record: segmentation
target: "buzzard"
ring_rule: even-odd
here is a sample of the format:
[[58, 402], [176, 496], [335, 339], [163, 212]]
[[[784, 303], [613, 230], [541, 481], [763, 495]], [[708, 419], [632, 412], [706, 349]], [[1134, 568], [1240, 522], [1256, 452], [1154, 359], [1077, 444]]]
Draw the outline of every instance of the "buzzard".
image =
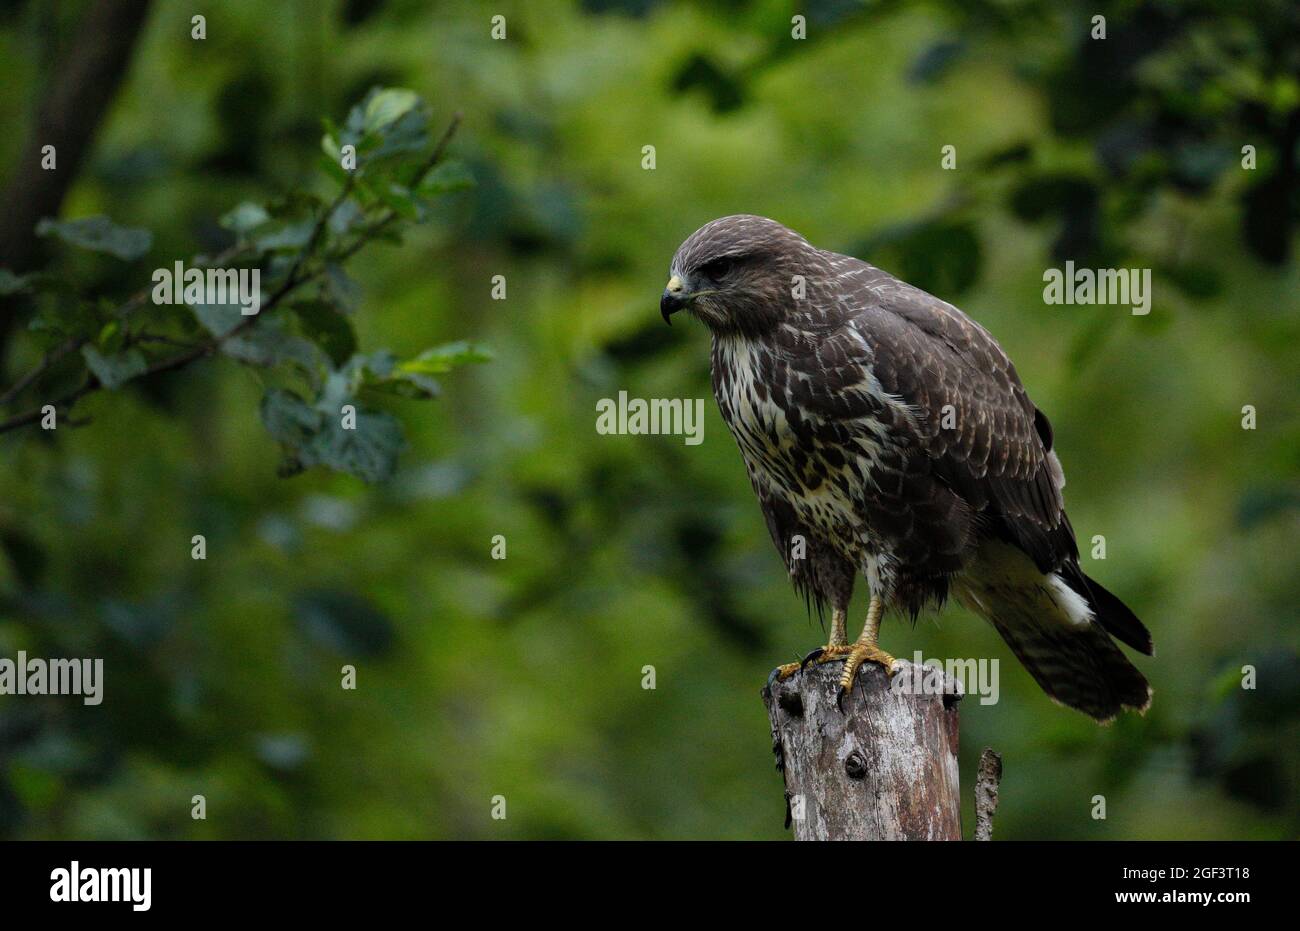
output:
[[[1125, 709], [1146, 710], [1151, 687], [1111, 638], [1151, 656], [1151, 634], [1122, 602], [1081, 570], [1075, 537], [1062, 503], [1063, 476], [1048, 419], [1030, 400], [1009, 358], [989, 333], [955, 307], [854, 257], [821, 250], [775, 220], [738, 214], [709, 222], [686, 239], [673, 258], [660, 309], [665, 320], [684, 308], [710, 329], [712, 385], [718, 406], [739, 448], [771, 535], [796, 588], [822, 612], [828, 604], [833, 615], [829, 644], [772, 673], [784, 679], [811, 662], [844, 660], [840, 698], [849, 691], [863, 661], [893, 669], [894, 660], [877, 645], [884, 610], [915, 617], [926, 606], [940, 607], [950, 594], [992, 624], [1047, 695], [1104, 723]], [[871, 589], [866, 623], [855, 643], [846, 640], [846, 614], [858, 572]]]

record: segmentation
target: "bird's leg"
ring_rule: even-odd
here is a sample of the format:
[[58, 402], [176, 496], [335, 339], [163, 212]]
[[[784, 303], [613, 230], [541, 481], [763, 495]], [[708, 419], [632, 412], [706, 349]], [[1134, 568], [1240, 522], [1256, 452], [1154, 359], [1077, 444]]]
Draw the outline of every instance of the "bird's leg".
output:
[[846, 607], [837, 608], [833, 611], [832, 628], [830, 639], [828, 645], [831, 646], [847, 645], [846, 626], [846, 617], [847, 611]]
[[811, 663], [817, 664], [841, 657], [849, 653], [852, 648], [847, 642], [846, 627], [847, 606], [833, 608], [832, 627], [828, 644], [809, 653], [801, 662], [784, 664], [774, 670], [769, 680], [784, 680]]
[[868, 661], [877, 663], [884, 667], [887, 675], [892, 675], [895, 662], [893, 657], [879, 648], [878, 643], [879, 632], [883, 611], [883, 603], [879, 596], [872, 594], [863, 631], [853, 646], [847, 650], [844, 669], [840, 681], [840, 695], [838, 701], [842, 707], [843, 696], [851, 691], [855, 676], [862, 663]]

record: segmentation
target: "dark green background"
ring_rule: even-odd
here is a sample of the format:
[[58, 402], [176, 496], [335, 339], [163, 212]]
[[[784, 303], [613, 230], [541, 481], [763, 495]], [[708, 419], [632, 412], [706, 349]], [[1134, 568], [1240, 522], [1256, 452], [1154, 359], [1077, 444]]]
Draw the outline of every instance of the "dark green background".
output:
[[[882, 644], [897, 655], [1001, 658], [1001, 702], [962, 710], [963, 779], [986, 744], [1006, 760], [997, 835], [1004, 838], [1280, 838], [1300, 828], [1296, 545], [1300, 523], [1296, 223], [1300, 95], [1296, 5], [1133, 2], [848, 3], [580, 3], [246, 2], [155, 4], [123, 85], [62, 214], [102, 214], [156, 231], [152, 252], [131, 266], [51, 248], [54, 267], [107, 296], [141, 288], [154, 268], [225, 242], [214, 220], [241, 200], [262, 200], [313, 179], [324, 115], [337, 119], [373, 84], [413, 87], [433, 104], [435, 126], [459, 109], [466, 119], [453, 147], [479, 181], [399, 246], [367, 248], [349, 266], [366, 291], [355, 321], [363, 345], [407, 354], [446, 340], [477, 338], [497, 359], [450, 376], [440, 401], [395, 407], [412, 440], [396, 480], [378, 488], [323, 471], [277, 479], [277, 447], [259, 424], [257, 374], [222, 359], [79, 405], [86, 428], [0, 436], [0, 653], [105, 657], [106, 700], [95, 709], [68, 698], [0, 697], [0, 837], [30, 838], [783, 838], [781, 785], [758, 692], [770, 668], [824, 641], [787, 582], [707, 383], [707, 335], [695, 324], [664, 328], [656, 305], [675, 246], [705, 220], [740, 211], [774, 216], [821, 246], [857, 254], [961, 306], [1003, 342], [1036, 403], [1052, 417], [1086, 569], [1128, 602], [1154, 633], [1157, 657], [1138, 662], [1156, 689], [1151, 713], [1102, 728], [1046, 699], [987, 625], [955, 606], [910, 628], [887, 617]], [[13, 169], [36, 103], [85, 4], [0, 3], [0, 174]], [[1042, 273], [1069, 258], [1082, 265], [1153, 268], [1153, 310], [1044, 305]], [[596, 434], [595, 402], [622, 389], [637, 397], [707, 397], [705, 441]], [[19, 337], [9, 351], [6, 382], [37, 358]], [[790, 40], [791, 13], [808, 15], [808, 40]], [[491, 14], [507, 16], [508, 41], [489, 40]], [[208, 536], [208, 560], [190, 560], [192, 534]], [[1087, 38], [1093, 13], [1107, 15], [1107, 39]], [[342, 664], [357, 666], [359, 689], [339, 689]], [[189, 38], [194, 13], [208, 16], [206, 42]], [[192, 795], [208, 797], [207, 821], [190, 820]], [[958, 170], [940, 170], [941, 146], [956, 146]], [[508, 300], [489, 299], [494, 274], [507, 276]], [[1238, 688], [1244, 664], [1258, 668], [1258, 689]], [[1107, 539], [1106, 561], [1086, 558], [1096, 534]], [[492, 796], [507, 797], [508, 819], [490, 818]], [[505, 535], [508, 559], [490, 558], [493, 535]], [[1257, 146], [1258, 169], [1240, 167], [1245, 144]], [[657, 169], [641, 169], [642, 146], [656, 146]], [[1107, 820], [1092, 819], [1093, 795], [1107, 797]], [[1258, 430], [1241, 429], [1246, 404], [1257, 408]], [[641, 689], [643, 666], [655, 666], [657, 689]]]

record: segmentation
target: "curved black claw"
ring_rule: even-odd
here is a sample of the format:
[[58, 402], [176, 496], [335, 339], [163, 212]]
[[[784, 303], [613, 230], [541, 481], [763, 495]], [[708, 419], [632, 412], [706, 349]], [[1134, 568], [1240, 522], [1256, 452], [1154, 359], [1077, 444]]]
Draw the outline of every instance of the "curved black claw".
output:
[[765, 694], [771, 694], [773, 685], [778, 681], [781, 670], [781, 667], [776, 667], [770, 673], [765, 686]]
[[837, 691], [837, 707], [840, 712], [844, 713], [843, 701], [847, 690], [840, 688]]
[[818, 647], [806, 655], [802, 660], [800, 664], [801, 670], [807, 667], [807, 665], [823, 655], [826, 651], [824, 647]]

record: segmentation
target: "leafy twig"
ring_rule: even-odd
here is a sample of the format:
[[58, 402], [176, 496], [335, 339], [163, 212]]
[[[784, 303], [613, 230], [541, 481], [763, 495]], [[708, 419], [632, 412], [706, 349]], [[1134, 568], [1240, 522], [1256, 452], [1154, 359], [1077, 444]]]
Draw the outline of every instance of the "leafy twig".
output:
[[[228, 332], [171, 357], [153, 362], [139, 377], [144, 378], [182, 368], [201, 358], [215, 353], [225, 341], [248, 330], [301, 286], [317, 279], [322, 273], [321, 268], [307, 274], [303, 271], [314, 256], [328, 222], [351, 193], [354, 186], [354, 177], [349, 175], [337, 196], [316, 221], [308, 240], [279, 287], [262, 304], [258, 315], [247, 318]], [[84, 396], [100, 389], [103, 385], [92, 373], [81, 386], [57, 399], [0, 422], [0, 434], [37, 422], [46, 405], [52, 404], [56, 410], [66, 410]], [[16, 397], [61, 358], [89, 342], [89, 337], [77, 337], [69, 340], [47, 355], [40, 365], [5, 392], [0, 405]], [[410, 187], [417, 187], [441, 161], [461, 121], [461, 114], [456, 113], [429, 156], [413, 175]], [[388, 208], [378, 220], [362, 229], [354, 242], [334, 259], [343, 262], [372, 240], [398, 217], [396, 209]], [[132, 298], [123, 308], [123, 315], [137, 304], [144, 304], [147, 291]]]
[[[69, 354], [75, 352], [90, 341], [91, 337], [83, 335], [71, 337], [47, 353], [38, 365], [18, 379], [12, 386], [0, 395], [0, 406], [6, 405], [18, 397], [47, 371]], [[117, 319], [123, 319], [143, 306], [148, 306], [150, 289], [145, 288], [133, 295], [120, 305], [111, 315]], [[218, 267], [230, 262], [246, 249], [245, 243], [231, 247], [205, 262], [197, 264], [207, 267]], [[0, 432], [9, 427], [7, 421]]]

